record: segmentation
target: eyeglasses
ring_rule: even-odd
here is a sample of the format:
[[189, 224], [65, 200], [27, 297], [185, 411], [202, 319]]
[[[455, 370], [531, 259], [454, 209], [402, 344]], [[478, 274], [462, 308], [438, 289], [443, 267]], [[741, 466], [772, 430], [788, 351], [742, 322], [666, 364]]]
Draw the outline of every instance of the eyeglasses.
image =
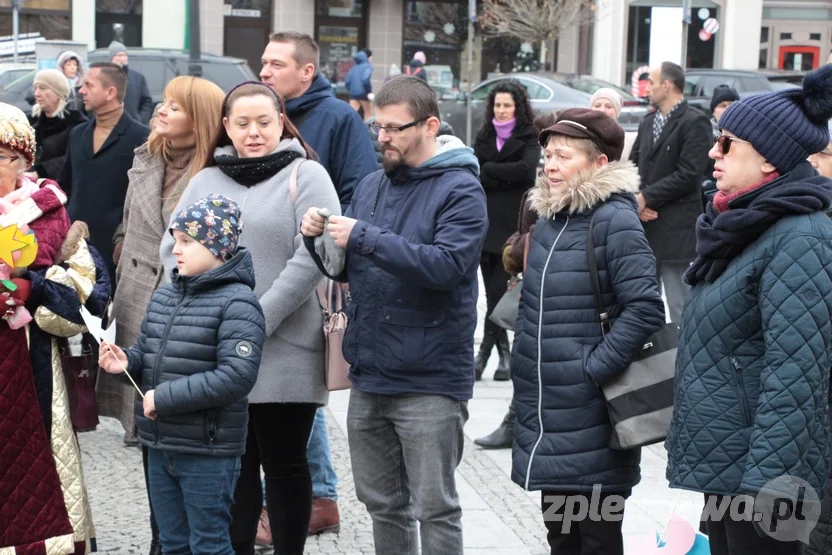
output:
[[381, 130], [384, 130], [388, 135], [392, 135], [397, 134], [407, 129], [415, 126], [426, 121], [429, 118], [423, 118], [398, 127], [386, 126], [381, 126], [375, 123], [368, 125], [372, 133], [377, 136], [380, 134]]
[[721, 151], [723, 155], [727, 155], [730, 150], [732, 142], [737, 142], [741, 143], [752, 144], [748, 141], [742, 140], [735, 137], [724, 135], [722, 135], [714, 139], [714, 144], [718, 144]]
[[11, 157], [0, 154], [0, 166], [4, 166], [9, 165], [13, 162], [19, 159], [19, 156], [11, 156]]

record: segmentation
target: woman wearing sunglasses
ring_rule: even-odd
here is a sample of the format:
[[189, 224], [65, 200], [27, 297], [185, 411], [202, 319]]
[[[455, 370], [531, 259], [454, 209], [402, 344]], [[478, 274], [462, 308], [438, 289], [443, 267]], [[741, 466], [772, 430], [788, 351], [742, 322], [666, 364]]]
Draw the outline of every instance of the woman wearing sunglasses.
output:
[[721, 132], [709, 154], [714, 160], [718, 191], [697, 223], [697, 257], [684, 278], [692, 286], [682, 318], [676, 369], [674, 412], [666, 443], [670, 486], [705, 493], [706, 509], [732, 506], [719, 519], [713, 512], [705, 523], [713, 555], [747, 553], [798, 554], [818, 514], [826, 480], [829, 455], [828, 388], [832, 353], [832, 222], [824, 212], [832, 203], [832, 180], [817, 174], [806, 158], [825, 149], [830, 139], [826, 121], [832, 116], [832, 65], [806, 74], [803, 87], [748, 97], [732, 104], [718, 121]]

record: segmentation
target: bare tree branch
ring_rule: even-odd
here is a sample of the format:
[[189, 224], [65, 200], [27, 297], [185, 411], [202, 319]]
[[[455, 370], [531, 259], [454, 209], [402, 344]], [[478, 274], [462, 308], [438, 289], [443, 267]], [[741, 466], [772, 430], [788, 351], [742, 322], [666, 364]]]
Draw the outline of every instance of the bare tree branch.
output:
[[536, 42], [558, 38], [565, 28], [591, 23], [595, 19], [596, 2], [592, 0], [484, 0], [479, 20], [484, 33], [493, 36], [509, 36], [530, 42]]

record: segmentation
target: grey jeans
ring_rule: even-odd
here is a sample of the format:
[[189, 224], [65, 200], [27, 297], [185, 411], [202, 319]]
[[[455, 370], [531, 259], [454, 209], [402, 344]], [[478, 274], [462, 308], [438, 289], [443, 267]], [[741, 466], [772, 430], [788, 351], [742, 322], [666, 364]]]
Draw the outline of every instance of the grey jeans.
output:
[[[350, 453], [357, 497], [366, 507], [372, 518], [376, 554], [418, 555], [420, 534], [422, 555], [463, 555], [462, 513], [455, 483], [455, 470], [461, 461], [464, 442], [463, 427], [468, 418], [467, 403], [442, 396], [419, 394], [396, 396], [368, 394], [352, 389], [347, 420]], [[421, 533], [417, 535], [417, 520]]]

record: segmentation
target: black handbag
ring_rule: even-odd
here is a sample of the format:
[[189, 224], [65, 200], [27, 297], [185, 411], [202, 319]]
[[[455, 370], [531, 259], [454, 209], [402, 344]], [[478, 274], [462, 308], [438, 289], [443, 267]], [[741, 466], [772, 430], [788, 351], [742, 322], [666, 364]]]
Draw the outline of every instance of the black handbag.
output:
[[[629, 366], [619, 377], [601, 387], [613, 428], [609, 446], [615, 449], [631, 449], [663, 441], [666, 437], [673, 411], [675, 364], [679, 333], [678, 324], [669, 323], [649, 337], [643, 346], [633, 357]], [[593, 235], [594, 218], [590, 221], [588, 237], [588, 260], [594, 297], [603, 335], [611, 329], [611, 322], [602, 302]]]

